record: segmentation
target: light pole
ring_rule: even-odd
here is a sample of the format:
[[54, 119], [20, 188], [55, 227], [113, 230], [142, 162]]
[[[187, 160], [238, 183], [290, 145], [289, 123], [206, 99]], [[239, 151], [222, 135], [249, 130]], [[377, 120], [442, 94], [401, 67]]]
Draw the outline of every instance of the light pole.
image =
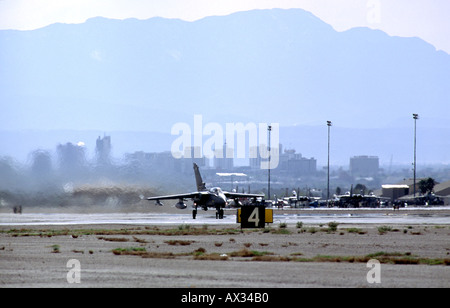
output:
[[414, 185], [413, 183], [414, 199], [416, 196], [416, 123], [418, 118], [419, 120], [419, 115], [417, 114], [413, 114], [414, 124], [414, 160], [413, 167], [414, 165], [413, 172], [413, 177]]
[[270, 182], [270, 169], [271, 152], [270, 154], [271, 148], [271, 134], [272, 126], [270, 125], [268, 125], [268, 161], [268, 199], [271, 200]]
[[330, 176], [330, 127], [332, 126], [332, 122], [331, 121], [327, 121], [328, 131], [328, 156], [327, 173], [327, 207], [329, 207], [329, 198], [330, 192], [329, 188]]

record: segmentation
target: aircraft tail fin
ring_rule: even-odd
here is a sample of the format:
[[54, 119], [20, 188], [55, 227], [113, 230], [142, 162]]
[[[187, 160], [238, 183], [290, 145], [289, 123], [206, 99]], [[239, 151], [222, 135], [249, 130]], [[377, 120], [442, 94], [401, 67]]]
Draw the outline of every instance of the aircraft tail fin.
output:
[[195, 176], [197, 186], [197, 190], [200, 191], [205, 191], [206, 189], [205, 183], [204, 183], [200, 174], [199, 168], [197, 164], [195, 163], [193, 163], [193, 165]]

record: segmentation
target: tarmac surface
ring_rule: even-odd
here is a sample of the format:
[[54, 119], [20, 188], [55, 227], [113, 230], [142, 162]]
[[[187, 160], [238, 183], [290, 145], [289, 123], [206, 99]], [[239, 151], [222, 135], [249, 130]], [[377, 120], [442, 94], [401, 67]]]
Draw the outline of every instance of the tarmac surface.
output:
[[[181, 224], [202, 225], [224, 225], [236, 223], [236, 209], [226, 209], [224, 219], [216, 220], [214, 210], [204, 211], [199, 211], [197, 219], [193, 220], [190, 210], [178, 210], [168, 209], [161, 212], [161, 208], [155, 208], [160, 211], [132, 212], [88, 212], [84, 209], [79, 211], [73, 208], [67, 209], [55, 209], [49, 208], [17, 215], [10, 212], [0, 212], [0, 226], [10, 226], [19, 225], [23, 226], [36, 225], [76, 225], [99, 224], [133, 224], [156, 225], [177, 225]], [[431, 208], [403, 208], [398, 211], [394, 211], [390, 208], [378, 209], [363, 208], [359, 209], [330, 209], [326, 208], [310, 209], [274, 209], [274, 224], [281, 223], [294, 224], [299, 221], [309, 224], [323, 224], [333, 221], [344, 224], [450, 224], [450, 207], [435, 207]]]

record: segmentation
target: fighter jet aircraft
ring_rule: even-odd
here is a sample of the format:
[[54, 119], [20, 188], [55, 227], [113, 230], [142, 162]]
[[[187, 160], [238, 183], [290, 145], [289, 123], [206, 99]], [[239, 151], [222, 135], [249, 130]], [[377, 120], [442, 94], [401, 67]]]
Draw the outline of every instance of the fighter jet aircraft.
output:
[[159, 196], [147, 198], [147, 200], [156, 200], [156, 204], [161, 206], [163, 205], [159, 200], [179, 199], [179, 202], [175, 204], [178, 209], [184, 209], [188, 206], [184, 203], [185, 199], [193, 199], [193, 209], [192, 213], [193, 219], [196, 219], [197, 209], [199, 207], [206, 211], [210, 207], [216, 208], [216, 219], [223, 219], [224, 212], [223, 208], [225, 208], [228, 203], [227, 199], [235, 199], [236, 203], [238, 198], [254, 198], [255, 202], [257, 198], [264, 198], [264, 194], [250, 194], [230, 192], [223, 191], [218, 187], [214, 187], [208, 190], [205, 185], [200, 174], [198, 165], [194, 163], [193, 165], [197, 187], [197, 191], [191, 193]]

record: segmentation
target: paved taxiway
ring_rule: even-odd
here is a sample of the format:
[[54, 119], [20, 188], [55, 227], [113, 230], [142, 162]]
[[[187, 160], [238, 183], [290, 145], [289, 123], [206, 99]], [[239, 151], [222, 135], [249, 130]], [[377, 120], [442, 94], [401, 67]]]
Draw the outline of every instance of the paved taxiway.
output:
[[[23, 226], [36, 225], [80, 225], [99, 224], [176, 225], [184, 224], [197, 225], [228, 225], [236, 223], [236, 210], [230, 209], [225, 211], [224, 219], [217, 220], [213, 210], [205, 212], [200, 211], [196, 220], [192, 218], [189, 210], [180, 210], [174, 213], [155, 213], [151, 212], [141, 213], [58, 213], [51, 212], [45, 213], [26, 213], [19, 215], [11, 213], [0, 213], [0, 226], [8, 226], [19, 225]], [[390, 209], [307, 209], [275, 210], [274, 217], [274, 224], [284, 223], [295, 224], [300, 221], [306, 224], [325, 224], [331, 221], [335, 221], [341, 224], [450, 224], [450, 207], [438, 207], [434, 208], [411, 208], [394, 211]]]

